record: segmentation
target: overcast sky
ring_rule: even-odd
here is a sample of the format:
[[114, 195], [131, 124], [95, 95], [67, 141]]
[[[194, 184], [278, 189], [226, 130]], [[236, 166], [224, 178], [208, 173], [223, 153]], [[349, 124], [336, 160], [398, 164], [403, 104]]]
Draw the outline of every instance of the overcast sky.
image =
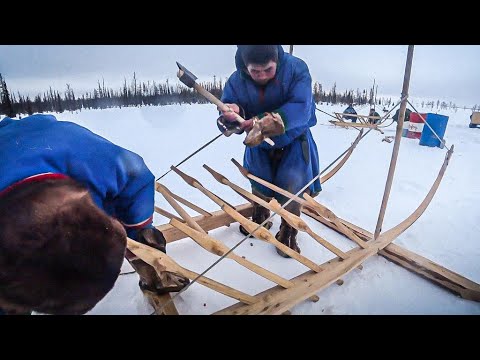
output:
[[[230, 75], [234, 69], [234, 56], [237, 45], [0, 45], [0, 71], [11, 92], [32, 95], [48, 90], [49, 86], [63, 92], [69, 83], [77, 95], [95, 88], [98, 80], [104, 80], [106, 86], [116, 89], [120, 87], [124, 79], [129, 83], [136, 71], [137, 80], [163, 82], [168, 79], [171, 84], [177, 82], [175, 61], [179, 61], [197, 76], [200, 81], [211, 81], [214, 75], [221, 79]], [[336, 81], [338, 90], [370, 88], [374, 80], [378, 85], [378, 93], [398, 98], [401, 92], [407, 51], [407, 45], [295, 45], [293, 54], [305, 60], [310, 69], [313, 80], [321, 83], [328, 90]], [[415, 45], [409, 96], [452, 101], [460, 105], [472, 106], [480, 103], [480, 45]], [[286, 52], [290, 45], [283, 45]]]

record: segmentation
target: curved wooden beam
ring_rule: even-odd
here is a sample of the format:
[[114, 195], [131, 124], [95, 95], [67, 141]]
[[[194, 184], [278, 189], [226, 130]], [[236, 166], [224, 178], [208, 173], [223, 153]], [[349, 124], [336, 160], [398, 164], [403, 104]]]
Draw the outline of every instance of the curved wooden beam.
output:
[[383, 241], [387, 241], [391, 239], [395, 239], [397, 237], [410, 227], [424, 212], [430, 203], [438, 188], [441, 182], [445, 172], [454, 149], [454, 145], [452, 145], [450, 149], [447, 153], [445, 157], [444, 162], [441, 168], [437, 177], [430, 190], [427, 194], [425, 198], [415, 211], [403, 221], [394, 227], [385, 232], [380, 234], [379, 239]]
[[363, 133], [363, 129], [362, 129], [355, 140], [352, 144], [349, 151], [345, 154], [341, 161], [339, 161], [337, 165], [331, 170], [320, 178], [320, 183], [323, 184], [336, 174], [344, 165], [351, 155], [359, 142], [362, 138]]

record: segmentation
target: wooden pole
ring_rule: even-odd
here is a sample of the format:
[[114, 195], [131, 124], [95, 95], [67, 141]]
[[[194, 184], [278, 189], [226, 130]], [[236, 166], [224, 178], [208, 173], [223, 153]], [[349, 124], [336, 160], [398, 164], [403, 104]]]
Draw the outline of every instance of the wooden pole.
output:
[[400, 106], [399, 117], [397, 125], [396, 133], [389, 170], [386, 183], [382, 202], [377, 221], [374, 237], [375, 241], [377, 239], [381, 231], [392, 184], [401, 140], [406, 107], [407, 103], [408, 94], [414, 46], [410, 44], [408, 47], [402, 92], [402, 102]]
[[293, 51], [294, 45], [290, 45], [290, 47], [289, 51], [290, 55], [293, 55]]

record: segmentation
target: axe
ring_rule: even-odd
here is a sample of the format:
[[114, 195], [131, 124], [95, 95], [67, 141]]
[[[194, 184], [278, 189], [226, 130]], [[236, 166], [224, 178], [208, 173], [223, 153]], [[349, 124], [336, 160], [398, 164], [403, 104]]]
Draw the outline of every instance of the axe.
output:
[[[202, 95], [213, 104], [217, 105], [217, 107], [223, 111], [233, 111], [217, 98], [196, 82], [197, 77], [179, 63], [177, 61], [176, 63], [179, 69], [177, 76], [181, 82], [190, 88], [193, 88]], [[236, 119], [239, 123], [243, 123], [245, 120], [239, 114], [235, 113]], [[273, 141], [269, 138], [265, 138], [264, 141], [273, 146], [275, 145]]]

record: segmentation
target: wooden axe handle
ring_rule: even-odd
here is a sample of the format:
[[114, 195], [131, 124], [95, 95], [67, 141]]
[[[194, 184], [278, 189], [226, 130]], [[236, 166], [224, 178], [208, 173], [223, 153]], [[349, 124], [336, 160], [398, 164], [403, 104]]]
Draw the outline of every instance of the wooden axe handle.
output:
[[[194, 87], [196, 91], [197, 91], [220, 109], [222, 109], [222, 111], [227, 111], [231, 109], [200, 85], [197, 83], [195, 83]], [[245, 122], [245, 118], [244, 120], [239, 114], [235, 113], [236, 117], [236, 120], [240, 123], [241, 123]], [[273, 141], [269, 138], [265, 138], [264, 141], [268, 143], [269, 145], [273, 146], [275, 145]]]

